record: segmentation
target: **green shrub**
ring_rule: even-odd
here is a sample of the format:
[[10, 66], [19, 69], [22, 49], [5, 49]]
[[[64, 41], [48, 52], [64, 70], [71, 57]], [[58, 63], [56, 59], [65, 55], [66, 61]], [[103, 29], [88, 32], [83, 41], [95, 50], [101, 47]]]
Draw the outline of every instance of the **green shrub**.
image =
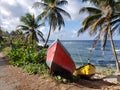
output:
[[24, 52], [23, 48], [19, 48], [21, 49], [12, 49], [8, 54], [9, 60], [10, 58], [10, 63], [17, 66], [20, 66], [24, 64], [24, 61], [22, 59], [24, 55], [24, 53], [22, 52]]
[[32, 74], [40, 73], [44, 73], [45, 72], [47, 68], [45, 64], [37, 64], [29, 63], [29, 64], [24, 66], [24, 70], [29, 73]]
[[[10, 58], [10, 63], [15, 66], [23, 67], [25, 70], [26, 71], [29, 73], [33, 74], [43, 72], [47, 67], [45, 63], [46, 55], [46, 49], [42, 49], [42, 50], [38, 52], [36, 49], [35, 45], [30, 45], [27, 47], [23, 47], [23, 46], [19, 48], [15, 47], [12, 48], [8, 54], [9, 60]], [[19, 46], [18, 44], [17, 46]]]
[[10, 57], [10, 62], [14, 62], [14, 65], [17, 61], [17, 63], [19, 62], [22, 63], [20, 62], [27, 63], [41, 63], [45, 62], [46, 54], [46, 49], [41, 50], [39, 53], [35, 50], [33, 50], [35, 49], [31, 47], [27, 47], [26, 49], [22, 47], [21, 48], [15, 49], [13, 48], [8, 54], [9, 59]]
[[46, 49], [43, 48], [42, 50], [38, 52], [36, 59], [37, 60], [36, 63], [45, 63], [46, 57]]

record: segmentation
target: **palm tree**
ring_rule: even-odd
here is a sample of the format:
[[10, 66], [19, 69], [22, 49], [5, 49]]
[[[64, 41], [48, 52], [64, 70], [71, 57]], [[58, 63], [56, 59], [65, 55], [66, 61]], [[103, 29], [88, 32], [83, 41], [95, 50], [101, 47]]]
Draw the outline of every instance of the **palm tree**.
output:
[[[117, 2], [114, 0], [82, 0], [85, 1], [89, 1], [97, 7], [85, 7], [80, 10], [80, 11], [84, 12], [88, 12], [89, 14], [90, 15], [86, 18], [84, 20], [82, 24], [83, 24], [83, 26], [78, 32], [78, 34], [84, 32], [90, 28], [90, 35], [98, 34], [97, 35], [94, 45], [93, 43], [93, 47], [95, 47], [98, 41], [98, 39], [99, 41], [101, 37], [103, 41], [102, 47], [102, 50], [104, 50], [106, 45], [106, 43], [108, 36], [109, 36], [111, 44], [113, 55], [114, 53], [114, 59], [115, 57], [116, 63], [117, 71], [120, 72], [120, 69], [118, 60], [117, 55], [116, 53], [114, 44], [112, 35], [114, 31], [115, 32], [117, 30], [119, 30], [115, 28], [119, 28], [120, 24], [120, 14], [117, 8], [118, 8], [118, 2]], [[98, 32], [100, 33], [97, 33]]]
[[35, 19], [35, 16], [30, 14], [31, 13], [27, 13], [26, 15], [21, 17], [20, 20], [24, 25], [18, 25], [16, 29], [17, 30], [22, 30], [28, 38], [28, 40], [31, 40], [32, 45], [34, 40], [37, 41], [39, 41], [39, 36], [44, 42], [45, 40], [43, 36], [43, 33], [39, 30], [37, 29], [45, 24], [41, 23], [39, 23], [41, 19], [42, 18], [36, 17]]
[[65, 0], [41, 0], [41, 2], [35, 2], [33, 6], [33, 7], [37, 7], [42, 6], [44, 9], [44, 11], [38, 16], [41, 17], [48, 21], [50, 27], [49, 30], [47, 38], [44, 46], [46, 47], [47, 44], [50, 36], [50, 35], [52, 28], [54, 32], [57, 26], [59, 31], [60, 29], [61, 31], [61, 26], [65, 26], [64, 20], [62, 16], [62, 14], [69, 17], [70, 18], [71, 18], [69, 13], [62, 9], [61, 6], [66, 5], [68, 2]]

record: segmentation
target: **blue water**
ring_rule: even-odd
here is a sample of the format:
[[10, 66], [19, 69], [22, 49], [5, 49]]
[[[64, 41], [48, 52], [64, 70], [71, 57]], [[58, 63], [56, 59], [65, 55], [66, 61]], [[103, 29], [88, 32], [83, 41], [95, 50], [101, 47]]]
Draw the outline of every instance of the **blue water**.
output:
[[[85, 64], [89, 62], [97, 66], [102, 66], [107, 67], [111, 66], [113, 67], [115, 66], [115, 62], [113, 54], [111, 48], [110, 42], [108, 40], [106, 46], [104, 53], [101, 50], [101, 42], [98, 43], [95, 49], [91, 52], [90, 51], [91, 45], [92, 47], [93, 41], [91, 40], [63, 40], [65, 41], [61, 41], [63, 45], [67, 50], [70, 54], [72, 58], [76, 65], [76, 66], [80, 66]], [[115, 40], [114, 43], [115, 43], [115, 47], [116, 49], [119, 62], [120, 62], [120, 40]], [[50, 43], [48, 44], [50, 44], [54, 41], [50, 41]]]

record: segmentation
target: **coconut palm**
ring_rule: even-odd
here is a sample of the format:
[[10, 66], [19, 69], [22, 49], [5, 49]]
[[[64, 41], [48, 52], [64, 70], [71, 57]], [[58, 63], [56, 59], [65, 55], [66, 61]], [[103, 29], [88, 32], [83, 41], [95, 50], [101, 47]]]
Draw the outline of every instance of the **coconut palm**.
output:
[[61, 6], [66, 5], [68, 2], [65, 0], [41, 0], [41, 2], [35, 2], [33, 6], [34, 7], [41, 7], [39, 6], [43, 7], [44, 11], [38, 16], [41, 17], [48, 21], [50, 27], [49, 30], [47, 38], [44, 46], [46, 46], [48, 42], [50, 35], [52, 29], [54, 32], [57, 26], [59, 31], [60, 29], [61, 31], [61, 26], [65, 26], [64, 20], [62, 16], [62, 14], [69, 17], [70, 19], [70, 14], [61, 8]]
[[96, 41], [95, 39], [95, 44], [93, 44], [93, 46], [94, 48], [99, 39], [102, 38], [103, 42], [102, 46], [102, 50], [104, 50], [106, 45], [106, 43], [108, 36], [109, 36], [111, 44], [112, 49], [114, 56], [115, 59], [116, 61], [117, 72], [118, 71], [120, 72], [119, 64], [117, 56], [115, 49], [114, 43], [112, 37], [113, 39], [112, 35], [117, 29], [115, 28], [119, 28], [120, 24], [120, 14], [117, 8], [118, 8], [118, 3], [120, 3], [115, 1], [115, 0], [82, 0], [85, 1], [90, 1], [93, 5], [94, 3], [95, 7], [85, 7], [80, 10], [80, 11], [84, 12], [88, 12], [89, 14], [90, 15], [86, 18], [84, 20], [82, 24], [83, 24], [83, 26], [79, 31], [78, 33], [80, 33], [84, 32], [89, 29], [90, 29], [90, 35], [94, 35], [97, 34]]
[[31, 13], [27, 13], [26, 15], [21, 17], [20, 20], [24, 25], [18, 25], [16, 29], [18, 30], [22, 30], [28, 38], [28, 40], [31, 40], [32, 45], [34, 40], [37, 41], [39, 41], [39, 36], [44, 42], [45, 40], [43, 36], [43, 33], [39, 30], [37, 29], [45, 24], [41, 23], [43, 24], [39, 23], [41, 19], [42, 18], [36, 17], [35, 19], [35, 16], [30, 14]]

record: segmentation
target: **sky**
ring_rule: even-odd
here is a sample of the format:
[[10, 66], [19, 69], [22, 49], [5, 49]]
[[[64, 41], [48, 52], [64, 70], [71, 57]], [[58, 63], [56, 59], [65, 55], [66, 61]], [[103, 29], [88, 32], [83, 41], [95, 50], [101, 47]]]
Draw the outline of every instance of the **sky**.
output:
[[[0, 26], [5, 30], [9, 31], [9, 32], [13, 30], [15, 30], [15, 29], [17, 25], [21, 25], [22, 24], [19, 19], [20, 19], [20, 17], [25, 15], [27, 13], [35, 14], [36, 16], [43, 10], [39, 9], [32, 8], [34, 2], [39, 1], [41, 0], [0, 0]], [[81, 3], [80, 0], [68, 0], [68, 6], [67, 4], [64, 8], [64, 10], [66, 10], [69, 14], [70, 12], [71, 18], [70, 20], [69, 18], [65, 17], [65, 27], [62, 27], [61, 31], [56, 30], [55, 32], [52, 31], [50, 38], [51, 40], [52, 38], [52, 40], [57, 38], [65, 40], [89, 40], [94, 39], [94, 37], [90, 37], [88, 32], [83, 33], [85, 34], [80, 34], [79, 38], [78, 36], [77, 38], [77, 32], [81, 27], [81, 23], [83, 19], [88, 15], [84, 13], [83, 14], [79, 14], [79, 10], [84, 6], [91, 6], [90, 3]], [[45, 39], [48, 33], [49, 27], [49, 26], [46, 26], [39, 29], [44, 33], [44, 34]], [[120, 35], [116, 35], [115, 34], [114, 39], [120, 40]]]

